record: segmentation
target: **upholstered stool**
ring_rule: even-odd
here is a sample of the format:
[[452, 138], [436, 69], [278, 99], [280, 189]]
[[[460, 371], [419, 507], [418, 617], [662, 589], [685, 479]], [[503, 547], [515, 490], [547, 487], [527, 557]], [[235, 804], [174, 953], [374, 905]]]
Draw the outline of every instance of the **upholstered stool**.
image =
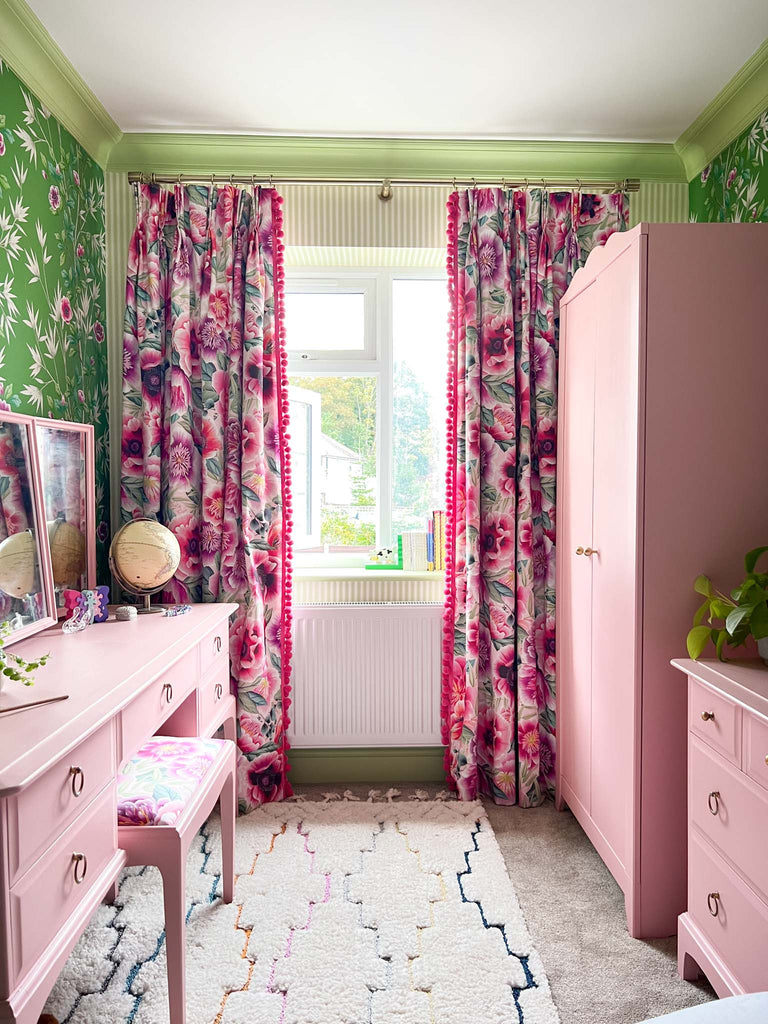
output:
[[236, 746], [231, 740], [155, 736], [124, 764], [118, 779], [118, 844], [127, 854], [127, 865], [155, 865], [160, 871], [163, 879], [168, 987], [171, 1024], [185, 1024], [185, 954], [186, 910], [185, 875], [186, 857], [191, 841], [218, 801], [221, 814], [223, 899], [227, 904], [233, 900], [234, 866], [234, 836], [236, 801]]

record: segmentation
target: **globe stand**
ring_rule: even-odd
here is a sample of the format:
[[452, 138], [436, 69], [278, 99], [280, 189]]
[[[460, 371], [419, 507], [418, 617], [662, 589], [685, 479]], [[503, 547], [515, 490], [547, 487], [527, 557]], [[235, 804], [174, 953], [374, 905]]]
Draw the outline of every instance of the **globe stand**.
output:
[[144, 594], [142, 595], [135, 595], [143, 597], [143, 606], [138, 607], [137, 611], [138, 615], [162, 613], [163, 609], [161, 607], [151, 605], [151, 594]]

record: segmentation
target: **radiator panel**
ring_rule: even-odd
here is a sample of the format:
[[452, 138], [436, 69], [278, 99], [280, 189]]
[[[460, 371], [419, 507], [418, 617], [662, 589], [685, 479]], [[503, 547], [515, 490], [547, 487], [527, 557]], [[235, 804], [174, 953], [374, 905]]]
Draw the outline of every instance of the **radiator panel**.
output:
[[293, 618], [294, 652], [292, 662], [291, 745], [297, 747], [427, 746], [440, 744], [440, 693], [442, 604], [337, 605], [294, 607]]

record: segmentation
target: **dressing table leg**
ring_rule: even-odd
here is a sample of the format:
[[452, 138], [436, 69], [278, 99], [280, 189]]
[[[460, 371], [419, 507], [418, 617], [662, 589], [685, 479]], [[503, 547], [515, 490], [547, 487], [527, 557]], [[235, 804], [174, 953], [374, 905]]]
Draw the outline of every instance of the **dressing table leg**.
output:
[[109, 888], [106, 892], [103, 899], [103, 903], [108, 904], [112, 904], [116, 901], [118, 893], [118, 881], [116, 880]]
[[222, 725], [224, 737], [225, 739], [230, 740], [236, 743], [237, 739], [237, 728], [236, 717], [234, 716], [225, 719]]

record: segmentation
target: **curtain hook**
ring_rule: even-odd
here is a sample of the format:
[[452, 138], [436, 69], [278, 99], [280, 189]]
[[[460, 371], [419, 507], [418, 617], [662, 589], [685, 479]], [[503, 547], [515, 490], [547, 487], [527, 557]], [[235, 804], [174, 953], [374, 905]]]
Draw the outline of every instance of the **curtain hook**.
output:
[[456, 176], [453, 176], [452, 183], [452, 185], [453, 191], [457, 191], [457, 181]]
[[233, 173], [230, 173], [229, 180], [230, 187], [231, 185], [232, 187], [234, 183], [233, 180]]
[[182, 184], [182, 175], [180, 172], [177, 176], [177, 185], [181, 186]]
[[275, 188], [274, 187], [272, 174], [270, 172], [269, 177], [269, 182], [268, 187], [271, 189]]
[[475, 177], [473, 177], [472, 180], [472, 186], [473, 190], [476, 190], [478, 186], [477, 187], [477, 182]]
[[150, 183], [152, 186], [156, 185], [156, 177], [155, 172], [151, 173]]

